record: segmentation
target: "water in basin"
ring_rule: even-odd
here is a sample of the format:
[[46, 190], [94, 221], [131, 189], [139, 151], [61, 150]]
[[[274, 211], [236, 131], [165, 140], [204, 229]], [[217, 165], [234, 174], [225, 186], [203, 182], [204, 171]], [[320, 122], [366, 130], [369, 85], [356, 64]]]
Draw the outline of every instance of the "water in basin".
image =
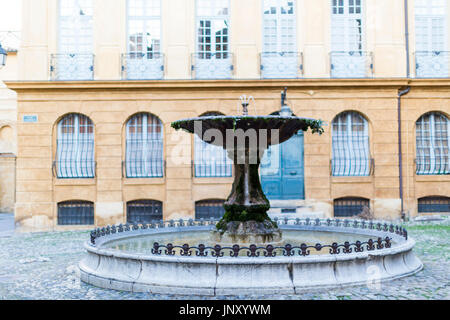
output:
[[[130, 253], [143, 254], [151, 255], [154, 243], [158, 243], [161, 245], [171, 244], [175, 246], [182, 246], [186, 244], [197, 247], [200, 243], [208, 247], [213, 247], [217, 244], [211, 240], [211, 236], [209, 231], [192, 231], [190, 232], [162, 233], [134, 237], [121, 240], [114, 240], [104, 245], [104, 248]], [[301, 243], [310, 246], [314, 246], [318, 243], [322, 245], [330, 245], [333, 243], [343, 244], [347, 241], [350, 243], [356, 243], [356, 241], [366, 242], [370, 239], [376, 241], [376, 237], [371, 237], [367, 235], [360, 235], [348, 233], [329, 232], [321, 231], [313, 231], [283, 230], [283, 236], [282, 243], [273, 246], [284, 246], [289, 244], [295, 247], [300, 247]], [[320, 252], [310, 247], [310, 254], [329, 254], [329, 248], [323, 248]], [[282, 255], [282, 249], [276, 249], [277, 256]], [[175, 248], [175, 254], [179, 255], [181, 250], [180, 248]], [[248, 252], [241, 252], [240, 255], [246, 256]], [[266, 243], [257, 247], [267, 247]], [[228, 252], [225, 252], [225, 256], [229, 256]], [[164, 252], [164, 248], [160, 249]], [[212, 256], [209, 252], [208, 256]]]

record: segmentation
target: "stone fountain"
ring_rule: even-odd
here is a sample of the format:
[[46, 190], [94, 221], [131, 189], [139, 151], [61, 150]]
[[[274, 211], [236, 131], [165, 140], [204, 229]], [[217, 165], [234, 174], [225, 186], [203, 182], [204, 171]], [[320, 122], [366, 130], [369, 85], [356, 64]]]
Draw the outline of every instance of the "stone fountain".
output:
[[[172, 127], [177, 130], [182, 129], [197, 136], [205, 142], [224, 148], [234, 163], [234, 171], [235, 175], [231, 193], [224, 205], [225, 213], [222, 219], [217, 225], [217, 230], [213, 232], [214, 239], [221, 244], [229, 244], [233, 243], [250, 244], [279, 243], [283, 237], [276, 223], [271, 220], [267, 213], [270, 208], [270, 203], [262, 189], [259, 173], [259, 167], [264, 153], [270, 146], [283, 143], [288, 140], [300, 130], [306, 131], [310, 128], [313, 133], [323, 134], [322, 122], [318, 120], [291, 116], [249, 116], [248, 111], [249, 103], [252, 97], [242, 96], [241, 99], [243, 112], [243, 116], [213, 116], [185, 119], [172, 123]], [[286, 91], [283, 95], [283, 106]]]
[[296, 117], [281, 112], [281, 116], [248, 116], [249, 97], [242, 97], [243, 116], [216, 116], [187, 119], [174, 122], [171, 127], [196, 134], [205, 142], [224, 148], [234, 162], [235, 178], [231, 193], [224, 205], [226, 212], [220, 221], [186, 220], [114, 225], [95, 229], [91, 233], [90, 241], [85, 244], [87, 255], [79, 264], [81, 281], [100, 287], [125, 291], [170, 294], [206, 295], [210, 296], [227, 295], [270, 295], [297, 294], [310, 289], [357, 285], [368, 285], [413, 274], [421, 270], [423, 265], [413, 252], [414, 242], [403, 227], [388, 222], [340, 219], [289, 219], [285, 217], [272, 221], [267, 214], [270, 204], [262, 190], [258, 171], [262, 156], [268, 147], [286, 141], [300, 130], [322, 134], [322, 121]]

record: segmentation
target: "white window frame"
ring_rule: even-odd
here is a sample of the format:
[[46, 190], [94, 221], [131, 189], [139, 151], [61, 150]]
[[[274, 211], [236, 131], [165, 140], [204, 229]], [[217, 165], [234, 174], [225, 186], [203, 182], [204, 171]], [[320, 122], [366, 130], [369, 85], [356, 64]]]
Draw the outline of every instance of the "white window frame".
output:
[[[200, 79], [223, 79], [230, 78], [232, 74], [232, 55], [230, 52], [230, 10], [231, 0], [196, 0], [195, 39], [196, 50], [193, 56], [193, 60], [192, 67], [195, 72], [195, 78]], [[214, 24], [223, 22], [225, 23], [227, 34], [223, 34], [219, 35], [221, 42], [216, 43], [217, 36], [214, 34]], [[206, 50], [207, 43], [199, 41], [200, 38], [205, 38], [210, 36], [210, 42], [209, 44], [210, 50]], [[220, 14], [213, 14], [214, 10], [226, 9], [226, 13]], [[206, 35], [199, 32], [202, 27], [205, 31], [209, 28], [210, 34]], [[209, 27], [202, 26], [202, 22], [210, 22]], [[221, 50], [216, 50], [218, 45]], [[225, 37], [227, 41], [222, 41]]]
[[[372, 56], [365, 51], [366, 45], [365, 0], [330, 0], [331, 6], [331, 41], [330, 64], [331, 68], [330, 73], [332, 77], [341, 78], [363, 78], [368, 76], [368, 70], [372, 69]], [[352, 42], [352, 37], [357, 40]], [[360, 25], [356, 24], [359, 19]], [[355, 32], [353, 31], [361, 29]], [[342, 39], [342, 41], [337, 40]]]
[[[298, 78], [300, 69], [300, 55], [297, 51], [297, 0], [261, 0], [262, 8], [262, 42], [261, 65], [261, 74], [263, 78]], [[287, 5], [292, 2], [292, 13], [287, 12], [283, 14], [281, 9], [285, 3]], [[275, 13], [266, 14], [267, 8], [271, 13], [273, 8]], [[275, 24], [275, 29], [272, 25]], [[271, 33], [270, 31], [276, 31]]]
[[[446, 0], [415, 0], [415, 47], [416, 77], [448, 77], [449, 71], [450, 56], [448, 51], [448, 5]], [[435, 23], [438, 23], [442, 32], [442, 40], [438, 41], [439, 36], [433, 33], [436, 27]], [[426, 32], [425, 43], [421, 43], [420, 30], [422, 27]]]
[[[164, 56], [162, 53], [162, 0], [127, 0], [127, 25], [126, 40], [127, 54], [122, 57], [122, 69], [125, 73], [124, 77], [129, 80], [160, 79], [164, 78]], [[132, 37], [133, 31], [136, 36], [140, 32], [142, 36], [141, 50], [132, 50], [132, 39], [135, 40], [135, 49], [138, 47], [137, 36]], [[155, 32], [158, 42], [157, 50], [155, 50], [155, 43], [143, 36], [149, 34], [151, 38], [151, 34]], [[134, 30], [132, 27], [135, 22], [142, 25]], [[135, 16], [134, 11], [143, 13]], [[137, 3], [142, 6], [134, 6]]]
[[[364, 0], [330, 0], [331, 2], [331, 51], [356, 52], [363, 52], [365, 49], [366, 34], [365, 25], [365, 18], [364, 14], [365, 10], [365, 5]], [[361, 19], [361, 35], [360, 33], [361, 40], [357, 42], [362, 47], [356, 48], [352, 46], [350, 39], [352, 35], [350, 33], [351, 25], [351, 21], [356, 20]], [[335, 42], [336, 38], [333, 36], [335, 27], [339, 25], [339, 24], [343, 24], [343, 28], [344, 32], [338, 32], [339, 35], [343, 35], [344, 41], [340, 43]], [[343, 1], [343, 14], [334, 13], [335, 6], [333, 4], [334, 1], [337, 1], [337, 5], [341, 1]], [[353, 7], [356, 11], [356, 1], [361, 1], [360, 9], [360, 13], [350, 13], [351, 1], [354, 3]], [[337, 10], [342, 7], [337, 6]]]
[[[51, 57], [51, 77], [55, 80], [92, 80], [94, 72], [94, 57], [93, 50], [94, 46], [93, 21], [93, 0], [59, 0], [58, 5], [58, 18], [57, 51], [59, 52]], [[86, 12], [87, 14], [83, 16], [76, 12]]]
[[[131, 6], [134, 0], [127, 0], [127, 52], [130, 54], [135, 53], [150, 54], [154, 54], [162, 52], [162, 21], [161, 17], [162, 5], [162, 0], [141, 0], [138, 2], [143, 5], [140, 9], [144, 12], [152, 10], [149, 8], [158, 8], [159, 14], [153, 14], [137, 16], [132, 15], [132, 8]], [[159, 31], [158, 29], [159, 50], [148, 50], [149, 47], [148, 40], [143, 38], [142, 45], [142, 50], [138, 50], [132, 51], [130, 47], [131, 47], [131, 25], [134, 21], [142, 23], [142, 34], [148, 33], [152, 34], [153, 30], [151, 24], [158, 25]], [[158, 6], [150, 5], [158, 3]], [[143, 49], [147, 48], [147, 50]]]

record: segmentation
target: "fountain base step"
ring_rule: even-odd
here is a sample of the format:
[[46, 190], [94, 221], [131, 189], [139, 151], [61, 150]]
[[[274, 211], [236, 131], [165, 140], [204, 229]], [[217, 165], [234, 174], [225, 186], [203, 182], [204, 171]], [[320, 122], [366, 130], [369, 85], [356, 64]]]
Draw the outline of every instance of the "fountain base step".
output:
[[263, 222], [250, 221], [244, 222], [229, 222], [227, 225], [227, 229], [225, 232], [217, 230], [211, 232], [212, 238], [213, 241], [221, 245], [227, 245], [240, 244], [244, 245], [257, 244], [271, 244], [275, 245], [282, 242], [282, 235], [281, 230], [274, 226], [272, 222], [267, 220]]

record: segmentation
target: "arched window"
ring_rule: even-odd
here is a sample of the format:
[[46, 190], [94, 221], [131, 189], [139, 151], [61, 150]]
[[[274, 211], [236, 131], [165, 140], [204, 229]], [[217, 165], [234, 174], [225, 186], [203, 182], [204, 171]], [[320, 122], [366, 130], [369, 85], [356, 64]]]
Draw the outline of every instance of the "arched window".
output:
[[64, 202], [58, 203], [58, 225], [94, 225], [94, 203], [86, 201], [68, 201]]
[[224, 209], [223, 205], [225, 201], [223, 200], [204, 200], [196, 202], [195, 207], [195, 218], [198, 219], [202, 219], [209, 220], [210, 218], [221, 219], [225, 213], [225, 209]]
[[368, 121], [357, 112], [343, 112], [335, 118], [333, 122], [332, 145], [332, 172], [333, 176], [366, 176], [370, 175], [370, 168], [371, 160], [369, 144]]
[[352, 217], [358, 215], [362, 213], [365, 207], [370, 208], [370, 202], [368, 199], [352, 197], [343, 198], [334, 200], [334, 217]]
[[154, 200], [140, 200], [136, 201], [132, 201], [127, 203], [127, 223], [150, 223], [153, 221], [159, 221], [163, 219], [163, 209], [162, 202]]
[[164, 173], [163, 146], [163, 128], [162, 123], [157, 117], [147, 113], [141, 113], [134, 116], [127, 122], [126, 129], [126, 174], [127, 178], [154, 178], [163, 177]]
[[[221, 147], [209, 144], [203, 141], [196, 135], [194, 135], [194, 161], [195, 177], [232, 177], [232, 166], [233, 162], [229, 159], [225, 150]], [[215, 116], [222, 115], [219, 113], [211, 112], [203, 115], [204, 116]]]
[[434, 112], [426, 114], [419, 119], [416, 124], [416, 173], [419, 175], [437, 175], [450, 174], [450, 161], [449, 150], [450, 130], [449, 119], [441, 113]]
[[448, 197], [432, 196], [434, 197], [426, 197], [418, 199], [418, 212], [421, 213], [450, 213], [450, 198]]
[[79, 114], [69, 114], [60, 120], [57, 127], [57, 139], [56, 166], [58, 178], [91, 178], [95, 177], [94, 138], [94, 127], [92, 122], [87, 116]]

